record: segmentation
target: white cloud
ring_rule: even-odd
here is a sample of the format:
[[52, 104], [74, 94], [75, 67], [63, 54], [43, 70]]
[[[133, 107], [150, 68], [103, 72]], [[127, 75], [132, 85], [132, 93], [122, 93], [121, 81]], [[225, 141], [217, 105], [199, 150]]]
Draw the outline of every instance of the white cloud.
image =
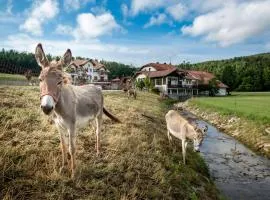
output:
[[8, 0], [7, 3], [7, 7], [6, 11], [8, 14], [12, 14], [12, 9], [13, 5], [12, 0]]
[[54, 18], [58, 13], [59, 12], [58, 3], [56, 0], [47, 0], [43, 1], [40, 1], [34, 2], [32, 9], [28, 17], [24, 23], [20, 27], [20, 29], [30, 33], [34, 35], [42, 35], [43, 33], [42, 25], [48, 21], [49, 20]]
[[126, 4], [122, 4], [121, 7], [122, 14], [124, 18], [124, 19], [128, 16], [129, 12], [128, 7]]
[[114, 16], [107, 12], [100, 15], [96, 15], [96, 16], [91, 13], [87, 13], [79, 14], [77, 17], [77, 26], [73, 33], [76, 39], [82, 39], [95, 38], [103, 35], [110, 34], [115, 30], [120, 30], [121, 26], [117, 24], [117, 23], [114, 18]]
[[88, 3], [93, 3], [96, 1], [94, 0], [64, 0], [64, 7], [66, 11], [78, 10], [82, 7], [86, 5]]
[[[79, 56], [93, 58], [103, 59], [112, 61], [116, 61], [124, 63], [134, 63], [135, 59], [140, 60], [137, 59], [150, 52], [147, 48], [141, 48], [140, 46], [132, 45], [124, 45], [104, 43], [96, 39], [89, 40], [85, 41], [67, 40], [53, 40], [43, 39], [32, 37], [26, 34], [17, 34], [15, 35], [10, 35], [3, 43], [2, 48], [9, 49], [15, 49], [18, 51], [25, 51], [34, 53], [35, 48], [38, 43], [42, 43], [46, 54], [50, 53], [51, 55], [55, 55], [62, 56], [64, 52], [65, 52], [67, 48], [71, 49], [73, 56]], [[139, 62], [135, 62], [137, 64]]]
[[155, 17], [156, 16], [152, 16], [149, 21], [149, 22], [144, 25], [144, 28], [146, 28], [156, 25], [160, 25], [164, 23], [168, 22], [166, 14], [162, 13], [160, 14], [159, 14]]
[[177, 3], [179, 4], [168, 6], [170, 7], [167, 7], [166, 11], [176, 20], [178, 21], [182, 19], [188, 12], [188, 8], [182, 4], [181, 3]]
[[73, 31], [73, 28], [70, 26], [60, 24], [60, 25], [57, 26], [55, 32], [60, 35], [71, 35]]
[[6, 10], [2, 11], [0, 11], [0, 23], [5, 24], [9, 24], [7, 25], [14, 24], [18, 24], [22, 23], [22, 20], [21, 13], [17, 14], [13, 14], [12, 10], [13, 6], [13, 2], [12, 0], [8, 0], [6, 4]]
[[1, 42], [1, 48], [10, 49], [14, 49], [20, 51], [26, 51], [34, 53], [35, 48], [38, 43], [42, 43], [44, 48], [45, 52], [55, 56], [62, 56], [66, 49], [70, 48], [74, 56], [78, 56], [101, 59], [131, 64], [138, 66], [151, 62], [158, 62], [162, 63], [171, 61], [175, 64], [182, 62], [184, 60], [192, 62], [204, 61], [208, 60], [228, 58], [238, 56], [249, 55], [259, 53], [265, 48], [265, 44], [259, 45], [235, 45], [234, 47], [222, 48], [218, 48], [214, 45], [204, 43], [188, 39], [182, 39], [177, 36], [172, 36], [160, 37], [156, 40], [144, 38], [143, 42], [139, 43], [136, 39], [127, 43], [125, 39], [120, 39], [115, 43], [105, 43], [95, 39], [91, 39], [86, 41], [76, 40], [68, 40], [58, 39], [54, 40], [38, 38], [24, 34], [19, 34], [15, 35], [11, 35]]
[[227, 4], [222, 8], [199, 16], [195, 18], [192, 25], [188, 26], [184, 26], [181, 30], [182, 30], [183, 34], [194, 36], [203, 36], [207, 41], [214, 42], [218, 42], [222, 46], [227, 46], [241, 42], [253, 36], [259, 35], [265, 31], [270, 29], [270, 14], [269, 10], [270, 6], [270, 0], [265, 0], [261, 1], [252, 1], [238, 4], [234, 3]]
[[140, 12], [149, 10], [153, 10], [165, 6], [163, 5], [167, 5], [168, 2], [164, 0], [132, 0], [131, 5], [131, 14], [135, 16], [136, 15]]

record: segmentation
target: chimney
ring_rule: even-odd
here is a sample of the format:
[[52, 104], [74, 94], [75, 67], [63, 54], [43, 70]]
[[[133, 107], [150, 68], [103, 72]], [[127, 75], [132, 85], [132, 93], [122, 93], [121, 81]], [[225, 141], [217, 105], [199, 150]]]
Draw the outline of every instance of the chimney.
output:
[[156, 62], [156, 64], [159, 64], [159, 62]]
[[164, 64], [167, 64], [165, 61]]

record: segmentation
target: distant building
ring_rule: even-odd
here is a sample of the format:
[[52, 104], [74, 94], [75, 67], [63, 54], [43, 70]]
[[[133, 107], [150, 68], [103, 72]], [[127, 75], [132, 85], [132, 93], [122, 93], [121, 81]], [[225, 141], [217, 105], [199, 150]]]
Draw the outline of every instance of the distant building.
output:
[[[211, 73], [202, 71], [198, 71], [188, 70], [187, 71], [189, 75], [197, 80], [198, 80], [198, 84], [199, 92], [200, 95], [209, 95], [209, 90], [207, 90], [209, 83], [209, 81], [217, 77]], [[219, 96], [223, 96], [227, 95], [227, 90], [229, 87], [223, 83], [221, 81], [217, 80], [218, 93], [215, 95]], [[206, 89], [203, 89], [204, 88]]]
[[[199, 91], [200, 86], [203, 85], [207, 86], [210, 80], [215, 77], [213, 74], [207, 72], [186, 70], [179, 69], [174, 66], [170, 64], [162, 63], [164, 64], [156, 63], [150, 63], [141, 67], [139, 71], [135, 75], [136, 80], [142, 80], [149, 77], [155, 88], [157, 88], [163, 93], [167, 95], [172, 98], [178, 98], [182, 96], [204, 95], [209, 95], [209, 91]], [[227, 95], [226, 89], [229, 87], [219, 81], [219, 90], [218, 95]]]
[[79, 84], [80, 80], [85, 79], [86, 83], [96, 83], [98, 84], [103, 83], [107, 83], [108, 81], [108, 76], [109, 70], [101, 63], [96, 60], [92, 59], [88, 60], [75, 59], [77, 60], [72, 61], [70, 65], [67, 67], [66, 72], [67, 72], [71, 75], [74, 84]]

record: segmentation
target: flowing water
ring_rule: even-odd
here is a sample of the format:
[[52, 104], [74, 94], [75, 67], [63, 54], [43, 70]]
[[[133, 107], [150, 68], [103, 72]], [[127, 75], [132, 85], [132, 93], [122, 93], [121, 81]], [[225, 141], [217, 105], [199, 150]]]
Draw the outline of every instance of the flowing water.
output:
[[[229, 199], [242, 200], [270, 200], [270, 160], [266, 158], [257, 155], [233, 138], [221, 132], [206, 122], [200, 120], [196, 120], [200, 126], [207, 124], [209, 128], [206, 136], [200, 149], [202, 155], [209, 167], [210, 173], [215, 182], [215, 183], [223, 195]], [[183, 113], [189, 118], [196, 118], [188, 113]]]

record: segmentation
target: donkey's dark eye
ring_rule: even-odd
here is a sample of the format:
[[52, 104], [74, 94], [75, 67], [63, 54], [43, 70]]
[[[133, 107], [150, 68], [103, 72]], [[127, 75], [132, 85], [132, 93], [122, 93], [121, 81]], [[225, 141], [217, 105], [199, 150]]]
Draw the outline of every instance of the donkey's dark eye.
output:
[[39, 78], [39, 82], [42, 82], [42, 79]]
[[58, 85], [62, 84], [62, 81], [60, 81], [56, 84]]

